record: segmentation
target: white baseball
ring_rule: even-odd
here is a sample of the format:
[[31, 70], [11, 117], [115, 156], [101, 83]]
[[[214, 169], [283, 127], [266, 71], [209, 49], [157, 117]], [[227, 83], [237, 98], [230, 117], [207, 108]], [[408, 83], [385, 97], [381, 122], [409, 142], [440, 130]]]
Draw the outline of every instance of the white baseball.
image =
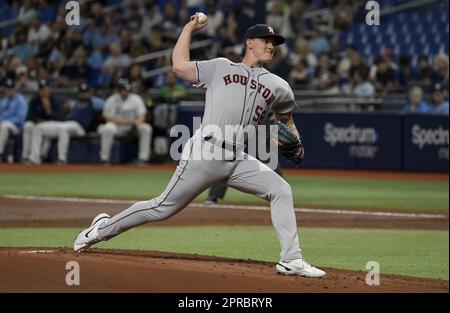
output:
[[203, 24], [206, 23], [207, 19], [207, 17], [204, 13], [200, 12], [198, 13], [197, 14], [197, 20], [199, 24]]

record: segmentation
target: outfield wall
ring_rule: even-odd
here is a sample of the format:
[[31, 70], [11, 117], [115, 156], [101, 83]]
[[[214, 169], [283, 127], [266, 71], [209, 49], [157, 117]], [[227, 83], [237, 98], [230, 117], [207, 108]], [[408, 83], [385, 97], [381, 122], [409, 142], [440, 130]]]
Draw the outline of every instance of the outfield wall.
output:
[[[367, 169], [397, 171], [437, 172], [448, 172], [449, 150], [449, 123], [448, 116], [421, 115], [415, 114], [361, 113], [295, 113], [294, 119], [297, 126], [301, 130], [305, 147], [305, 160], [301, 167], [316, 168]], [[192, 129], [192, 120], [194, 116], [201, 116], [202, 112], [201, 108], [180, 108], [179, 122], [186, 125]], [[283, 166], [288, 167], [293, 166], [293, 164], [281, 159]]]

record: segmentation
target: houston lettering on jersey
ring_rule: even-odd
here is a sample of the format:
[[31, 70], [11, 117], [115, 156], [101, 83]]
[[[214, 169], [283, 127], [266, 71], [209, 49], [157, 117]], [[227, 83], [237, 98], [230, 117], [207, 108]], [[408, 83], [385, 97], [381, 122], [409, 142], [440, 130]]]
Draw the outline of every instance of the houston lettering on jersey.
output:
[[[265, 86], [257, 81], [253, 79], [251, 79], [250, 84], [250, 88], [256, 90], [265, 99], [267, 105], [270, 105], [275, 99], [275, 97], [270, 89]], [[232, 74], [229, 74], [223, 77], [223, 78], [225, 85], [226, 86], [232, 83], [239, 84], [243, 85], [243, 86], [247, 85], [248, 81], [248, 77], [242, 75], [236, 74], [230, 75]]]

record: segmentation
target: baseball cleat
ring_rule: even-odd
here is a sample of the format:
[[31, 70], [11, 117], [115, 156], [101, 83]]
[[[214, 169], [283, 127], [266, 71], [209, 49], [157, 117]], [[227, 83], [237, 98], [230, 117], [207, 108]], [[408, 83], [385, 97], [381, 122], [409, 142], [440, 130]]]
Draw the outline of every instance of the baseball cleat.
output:
[[280, 261], [276, 266], [276, 269], [278, 273], [286, 275], [297, 275], [307, 277], [322, 277], [327, 273], [309, 264], [303, 259], [296, 259], [289, 262], [284, 262]]
[[75, 240], [74, 245], [74, 251], [80, 253], [84, 251], [94, 244], [102, 241], [98, 235], [98, 228], [103, 221], [110, 219], [109, 215], [105, 213], [101, 213], [94, 218], [92, 222], [90, 227], [86, 229], [79, 233]]

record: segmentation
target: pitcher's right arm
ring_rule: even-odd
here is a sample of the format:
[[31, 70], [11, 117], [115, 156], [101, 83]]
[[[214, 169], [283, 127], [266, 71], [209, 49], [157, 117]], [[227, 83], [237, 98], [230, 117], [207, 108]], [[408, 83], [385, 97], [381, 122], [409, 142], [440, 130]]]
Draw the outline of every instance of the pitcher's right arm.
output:
[[207, 22], [202, 24], [198, 24], [197, 14], [192, 16], [191, 15], [191, 20], [184, 26], [175, 46], [172, 55], [172, 71], [179, 77], [192, 83], [197, 83], [198, 78], [197, 77], [195, 65], [190, 59], [189, 47], [191, 42], [192, 33], [201, 29], [207, 25]]

